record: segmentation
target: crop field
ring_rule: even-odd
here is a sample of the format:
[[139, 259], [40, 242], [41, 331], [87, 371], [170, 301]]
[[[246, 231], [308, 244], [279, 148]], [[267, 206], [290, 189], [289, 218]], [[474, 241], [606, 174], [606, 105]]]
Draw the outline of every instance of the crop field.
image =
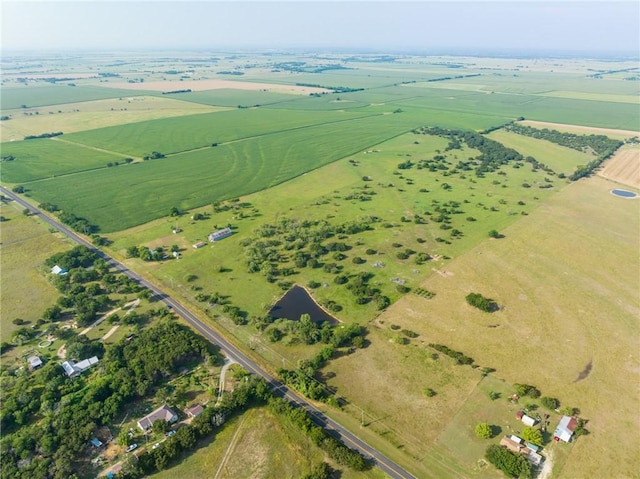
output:
[[1, 305], [0, 310], [0, 341], [8, 341], [12, 332], [21, 326], [13, 324], [14, 319], [19, 318], [24, 320], [27, 327], [34, 324], [45, 309], [55, 303], [59, 293], [47, 280], [43, 274], [49, 272], [42, 262], [53, 254], [69, 248], [69, 244], [57, 234], [49, 233], [46, 228], [35, 224], [36, 220], [22, 215], [17, 206], [3, 201], [0, 205], [0, 215], [5, 218], [0, 229], [0, 265], [2, 272], [2, 280], [0, 286]]
[[349, 128], [345, 128], [345, 123], [337, 122], [280, 133], [172, 156], [168, 158], [88, 172], [29, 184], [31, 195], [41, 202], [55, 202], [60, 208], [86, 218], [99, 226], [104, 233], [128, 228], [167, 214], [173, 206], [188, 209], [250, 193], [272, 186], [383, 141], [408, 129], [406, 125], [389, 126], [382, 115], [349, 122]]
[[[12, 156], [16, 159], [9, 161], [3, 161], [0, 172], [2, 181], [10, 183], [22, 183], [82, 171], [105, 167], [110, 162], [123, 161], [124, 155], [100, 151], [81, 145], [66, 143], [64, 136], [59, 139], [38, 139], [6, 143], [2, 144], [2, 156]], [[54, 198], [48, 198], [52, 203]]]
[[16, 140], [21, 140], [26, 136], [58, 131], [69, 133], [162, 118], [210, 112], [221, 109], [196, 103], [186, 102], [173, 98], [146, 96], [138, 96], [99, 100], [24, 109], [20, 109], [3, 111], [3, 114], [11, 117], [11, 121], [4, 121], [0, 123], [0, 135], [4, 142]]
[[27, 85], [29, 86], [9, 87], [2, 87], [1, 111], [19, 109], [24, 105], [28, 108], [41, 107], [64, 104], [132, 96], [140, 96], [140, 91], [125, 89], [112, 89], [89, 85], [73, 87], [66, 85], [49, 85], [45, 86], [35, 85]]
[[598, 174], [603, 177], [622, 184], [628, 186], [640, 189], [640, 147], [636, 146], [622, 148], [611, 158], [605, 162]]
[[239, 106], [252, 107], [258, 105], [263, 106], [281, 102], [287, 102], [294, 98], [298, 99], [298, 95], [294, 96], [290, 94], [261, 90], [215, 89], [217, 90], [197, 91], [193, 91], [189, 93], [179, 93], [171, 95], [171, 98], [207, 105], [227, 107], [235, 107]]
[[64, 138], [75, 142], [112, 151], [125, 152], [129, 155], [140, 157], [156, 151], [165, 154], [170, 154], [210, 146], [214, 143], [219, 143], [332, 122], [359, 118], [372, 115], [372, 113], [362, 112], [354, 114], [346, 112], [316, 112], [312, 113], [299, 111], [283, 112], [275, 112], [265, 109], [239, 109], [228, 111], [202, 114], [156, 120], [106, 128], [68, 135]]
[[522, 124], [538, 128], [544, 128], [553, 129], [558, 131], [579, 134], [587, 134], [604, 135], [614, 139], [618, 139], [622, 140], [631, 138], [640, 134], [637, 130], [627, 130], [606, 128], [602, 128], [587, 126], [573, 125], [539, 121], [523, 120]]

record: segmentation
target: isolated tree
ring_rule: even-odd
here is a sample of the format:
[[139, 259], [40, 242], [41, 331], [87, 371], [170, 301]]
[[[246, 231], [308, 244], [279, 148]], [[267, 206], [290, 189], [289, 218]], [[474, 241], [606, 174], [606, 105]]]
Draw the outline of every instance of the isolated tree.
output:
[[559, 400], [555, 398], [545, 396], [541, 398], [541, 404], [546, 408], [550, 410], [554, 410], [558, 408], [560, 404]]
[[522, 429], [521, 435], [524, 440], [536, 445], [542, 446], [543, 442], [542, 434], [540, 430], [534, 427], [528, 426]]
[[490, 425], [486, 423], [478, 423], [475, 428], [475, 433], [478, 438], [487, 439], [491, 438], [492, 436], [492, 430]]
[[494, 229], [490, 231], [489, 231], [488, 235], [491, 239], [492, 238], [496, 239], [501, 237], [500, 233], [496, 230]]

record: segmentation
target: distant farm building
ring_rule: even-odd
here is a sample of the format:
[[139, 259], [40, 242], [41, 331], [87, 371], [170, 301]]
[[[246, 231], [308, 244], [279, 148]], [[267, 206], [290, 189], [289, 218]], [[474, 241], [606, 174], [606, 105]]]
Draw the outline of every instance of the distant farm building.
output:
[[554, 440], [557, 441], [570, 442], [578, 423], [576, 417], [567, 416], [563, 416], [559, 424], [554, 433]]
[[145, 432], [151, 428], [156, 420], [164, 420], [168, 423], [174, 423], [178, 420], [178, 416], [172, 409], [165, 405], [163, 405], [138, 421], [137, 424], [140, 429]]
[[198, 404], [197, 404], [186, 409], [185, 412], [188, 417], [194, 418], [202, 414], [204, 407]]
[[66, 375], [71, 378], [75, 377], [79, 375], [83, 372], [99, 362], [98, 356], [95, 356], [76, 363], [70, 360], [62, 363], [61, 365], [64, 370]]
[[516, 414], [516, 418], [520, 420], [527, 426], [533, 426], [536, 424], [536, 420], [533, 418], [527, 415], [524, 412], [520, 411]]
[[208, 243], [204, 242], [201, 241], [196, 243], [193, 246], [193, 248], [198, 249], [204, 247]]
[[40, 357], [36, 355], [29, 357], [27, 360], [29, 364], [29, 369], [34, 370], [42, 366], [44, 364], [43, 363]]
[[51, 268], [51, 273], [55, 275], [64, 275], [68, 273], [69, 272], [65, 269], [64, 269], [57, 265], [55, 265], [55, 266]]
[[225, 238], [231, 235], [232, 231], [229, 227], [213, 232], [208, 236], [210, 242], [215, 242]]

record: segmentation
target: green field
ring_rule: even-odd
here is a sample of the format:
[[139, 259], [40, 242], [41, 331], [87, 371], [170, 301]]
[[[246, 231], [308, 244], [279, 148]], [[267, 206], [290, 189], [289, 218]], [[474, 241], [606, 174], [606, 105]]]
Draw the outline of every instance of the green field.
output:
[[26, 326], [34, 325], [46, 308], [54, 304], [60, 294], [43, 275], [49, 272], [43, 261], [54, 253], [69, 249], [69, 244], [58, 234], [52, 234], [42, 225], [38, 224], [35, 219], [22, 215], [21, 211], [15, 204], [2, 202], [0, 206], [0, 215], [6, 218], [0, 229], [0, 263], [2, 274], [0, 289], [1, 304], [0, 311], [0, 341], [9, 341], [12, 332], [20, 326], [14, 324], [13, 319], [20, 318], [27, 322]]
[[209, 146], [213, 143], [221, 143], [273, 133], [370, 116], [373, 113], [363, 112], [356, 114], [340, 112], [315, 112], [311, 115], [307, 112], [275, 112], [265, 109], [240, 109], [236, 110], [156, 120], [71, 134], [65, 137], [70, 141], [114, 151], [125, 152], [130, 155], [140, 157], [155, 151], [165, 154], [175, 153]]
[[100, 168], [106, 168], [108, 162], [118, 162], [122, 163], [125, 156], [98, 150], [80, 145], [68, 143], [63, 136], [55, 139], [38, 139], [7, 143], [2, 144], [2, 156], [14, 156], [16, 160], [3, 162], [0, 172], [2, 181], [10, 183], [23, 183], [46, 178], [53, 178], [62, 175]]
[[28, 187], [33, 197], [41, 202], [55, 202], [60, 208], [86, 218], [99, 226], [103, 232], [111, 232], [128, 228], [165, 215], [173, 206], [188, 209], [262, 190], [359, 151], [408, 130], [411, 126], [401, 123], [391, 126], [385, 123], [383, 115], [341, 123], [332, 123], [254, 138], [161, 159], [67, 176], [53, 180], [30, 183]]
[[197, 91], [170, 95], [170, 98], [208, 105], [230, 107], [236, 107], [240, 106], [249, 107], [270, 105], [274, 103], [287, 102], [298, 96], [296, 95], [266, 91], [225, 89], [214, 89], [216, 90]]

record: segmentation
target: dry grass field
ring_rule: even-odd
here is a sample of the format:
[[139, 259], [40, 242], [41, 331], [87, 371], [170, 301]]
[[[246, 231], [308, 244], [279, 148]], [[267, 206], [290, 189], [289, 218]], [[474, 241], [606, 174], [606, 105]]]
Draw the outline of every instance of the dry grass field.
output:
[[163, 97], [143, 96], [117, 98], [115, 99], [101, 100], [3, 111], [3, 115], [10, 115], [12, 120], [0, 122], [0, 138], [4, 141], [21, 140], [28, 135], [59, 131], [69, 133], [149, 120], [224, 110], [227, 108], [215, 107]]
[[557, 130], [563, 132], [567, 132], [579, 134], [588, 134], [605, 135], [617, 139], [625, 139], [640, 135], [640, 132], [629, 130], [614, 129], [564, 124], [540, 121], [526, 120], [521, 122], [524, 125], [539, 128], [545, 128]]
[[70, 248], [70, 245], [57, 234], [49, 233], [45, 227], [35, 224], [36, 220], [22, 215], [21, 210], [12, 204], [1, 203], [0, 214], [7, 219], [0, 228], [0, 271], [2, 279], [0, 283], [0, 340], [8, 341], [13, 331], [20, 327], [11, 322], [18, 317], [30, 323], [25, 326], [33, 325], [40, 318], [40, 314], [49, 306], [54, 304], [59, 295], [58, 291], [48, 282], [39, 269], [43, 267], [42, 262], [51, 255]]
[[[440, 343], [473, 357], [478, 364], [495, 368], [495, 375], [509, 383], [522, 382], [538, 386], [543, 394], [559, 398], [562, 404], [580, 408], [591, 434], [578, 439], [560, 474], [554, 472], [554, 477], [636, 477], [638, 464], [640, 389], [639, 279], [638, 232], [640, 228], [639, 204], [609, 195], [612, 183], [602, 178], [594, 177], [570, 185], [524, 219], [507, 228], [502, 239], [485, 241], [445, 266], [441, 274], [432, 274], [421, 286], [437, 294], [430, 301], [410, 294], [377, 319], [380, 324], [396, 324], [419, 333], [419, 341]], [[390, 352], [372, 334], [372, 348], [335, 362], [336, 377], [330, 383], [359, 403], [365, 403], [368, 397], [384, 394], [385, 422], [408, 434], [417, 435], [425, 445], [444, 430], [449, 413], [465, 400], [473, 385], [461, 366], [448, 385], [439, 386], [455, 401], [443, 411], [414, 406], [417, 412], [411, 425], [401, 413], [421, 385], [415, 382], [416, 351], [421, 347], [404, 346], [406, 353]], [[489, 314], [475, 310], [466, 304], [464, 296], [473, 290], [497, 301], [502, 310]], [[594, 367], [584, 380], [576, 380], [590, 361]], [[413, 358], [411, 363], [402, 368], [402, 362]]]
[[219, 89], [262, 90], [300, 95], [307, 95], [311, 93], [321, 93], [329, 91], [321, 88], [308, 87], [304, 86], [253, 82], [226, 80], [211, 79], [201, 80], [171, 81], [170, 80], [160, 81], [150, 81], [142, 83], [106, 83], [102, 86], [114, 88], [122, 88], [139, 90], [164, 92], [168, 91], [190, 89], [194, 91], [199, 91]]
[[624, 185], [640, 189], [640, 148], [637, 144], [636, 146], [627, 146], [618, 150], [614, 156], [606, 161], [603, 167], [597, 172], [600, 176]]

